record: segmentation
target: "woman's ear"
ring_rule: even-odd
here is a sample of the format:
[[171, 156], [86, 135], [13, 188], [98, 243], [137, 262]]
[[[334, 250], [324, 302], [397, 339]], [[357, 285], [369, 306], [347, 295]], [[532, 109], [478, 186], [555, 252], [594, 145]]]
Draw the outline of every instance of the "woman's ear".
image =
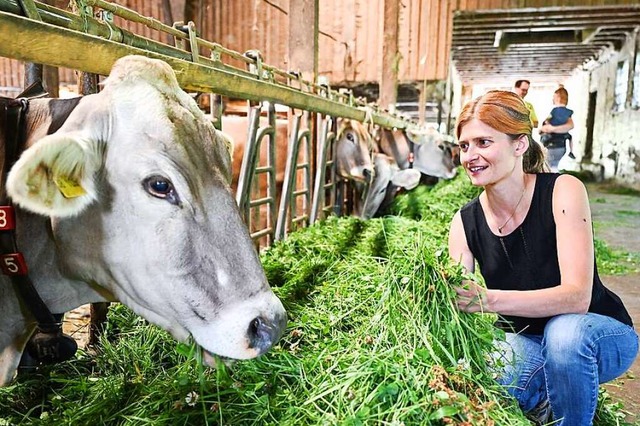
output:
[[524, 134], [521, 134], [516, 140], [516, 146], [515, 151], [517, 155], [522, 155], [526, 152], [529, 147], [530, 141], [528, 136]]

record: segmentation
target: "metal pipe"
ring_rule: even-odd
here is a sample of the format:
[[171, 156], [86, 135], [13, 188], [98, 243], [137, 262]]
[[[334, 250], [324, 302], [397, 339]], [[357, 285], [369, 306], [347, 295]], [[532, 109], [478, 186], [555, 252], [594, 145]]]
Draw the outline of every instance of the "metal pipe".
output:
[[[187, 90], [216, 93], [227, 96], [257, 101], [268, 101], [314, 112], [353, 119], [363, 122], [369, 119], [383, 127], [403, 129], [415, 124], [398, 117], [372, 110], [367, 111], [278, 83], [260, 80], [245, 71], [218, 66], [214, 61], [200, 57], [202, 63], [197, 64], [190, 62], [190, 53], [141, 37], [136, 36], [122, 29], [122, 43], [109, 40], [115, 29], [90, 17], [84, 21], [73, 14], [59, 15], [53, 18], [50, 11], [56, 9], [37, 2], [43, 22], [39, 22], [6, 12], [0, 12], [0, 56], [79, 70], [107, 76], [113, 64], [118, 58], [131, 54], [139, 54], [164, 60], [176, 70], [179, 83]], [[8, 0], [0, 0], [0, 10], [5, 10], [16, 3]], [[96, 34], [80, 33], [84, 24]], [[52, 23], [53, 21], [66, 24], [61, 26]], [[79, 50], [87, 53], [79, 56]], [[161, 49], [152, 49], [161, 45]]]

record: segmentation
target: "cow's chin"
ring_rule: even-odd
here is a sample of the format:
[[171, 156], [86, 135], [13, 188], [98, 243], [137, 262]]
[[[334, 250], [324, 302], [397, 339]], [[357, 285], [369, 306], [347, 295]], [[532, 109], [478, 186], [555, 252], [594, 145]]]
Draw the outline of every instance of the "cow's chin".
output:
[[202, 363], [208, 367], [217, 368], [221, 362], [227, 367], [231, 367], [235, 364], [237, 360], [235, 359], [225, 357], [216, 355], [202, 348]]

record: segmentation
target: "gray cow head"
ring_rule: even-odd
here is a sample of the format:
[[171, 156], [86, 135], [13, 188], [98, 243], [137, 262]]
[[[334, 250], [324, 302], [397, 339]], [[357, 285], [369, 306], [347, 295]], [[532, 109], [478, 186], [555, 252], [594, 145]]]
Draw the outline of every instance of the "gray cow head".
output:
[[402, 130], [394, 130], [378, 128], [375, 138], [378, 150], [392, 157], [401, 169], [408, 169], [410, 165], [410, 141], [414, 143], [413, 152], [413, 167], [425, 175], [437, 178], [450, 179], [456, 175], [456, 166], [452, 146], [447, 137], [431, 127]]
[[392, 202], [400, 189], [412, 190], [420, 183], [420, 172], [414, 169], [410, 169], [400, 170], [394, 159], [384, 154], [374, 153], [374, 177], [368, 190], [362, 207], [358, 214], [362, 219], [368, 219], [373, 217]]
[[453, 178], [456, 174], [456, 167], [449, 143], [444, 136], [435, 129], [431, 127], [427, 127], [422, 129], [407, 130], [406, 135], [414, 144], [414, 167], [422, 173], [426, 175], [447, 179]]
[[[206, 352], [237, 359], [253, 358], [268, 350], [279, 338], [285, 326], [286, 314], [280, 301], [271, 290], [229, 187], [231, 173], [228, 147], [191, 98], [179, 87], [173, 70], [164, 62], [139, 56], [129, 56], [117, 61], [101, 92], [84, 97], [58, 131], [37, 141], [23, 153], [8, 177], [8, 191], [15, 203], [23, 209], [50, 217], [48, 221], [23, 213], [22, 229], [34, 229], [38, 223], [48, 223], [49, 230], [33, 231], [21, 242], [23, 247], [35, 247], [29, 255], [34, 268], [33, 280], [43, 282], [58, 277], [41, 291], [52, 312], [63, 312], [80, 304], [96, 301], [81, 299], [82, 285], [93, 288], [105, 300], [119, 300], [150, 321], [169, 331], [180, 341], [192, 336]], [[0, 341], [3, 350], [12, 343]]]

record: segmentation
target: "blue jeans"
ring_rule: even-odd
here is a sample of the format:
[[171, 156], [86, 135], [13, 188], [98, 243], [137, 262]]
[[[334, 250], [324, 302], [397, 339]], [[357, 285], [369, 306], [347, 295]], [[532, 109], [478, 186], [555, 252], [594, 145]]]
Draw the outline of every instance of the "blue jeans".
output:
[[548, 163], [550, 168], [552, 172], [558, 172], [558, 164], [566, 152], [566, 147], [551, 147], [553, 148], [548, 148], [547, 153]]
[[583, 426], [592, 424], [597, 404], [599, 384], [615, 379], [626, 371], [633, 363], [638, 352], [638, 335], [633, 328], [610, 317], [592, 313], [584, 314], [564, 314], [552, 318], [545, 327], [544, 335], [532, 335], [507, 333], [506, 341], [498, 342], [498, 350], [494, 356], [494, 367], [498, 369], [498, 381], [517, 401], [524, 412], [530, 411], [548, 399], [557, 425], [566, 426], [570, 425]]

